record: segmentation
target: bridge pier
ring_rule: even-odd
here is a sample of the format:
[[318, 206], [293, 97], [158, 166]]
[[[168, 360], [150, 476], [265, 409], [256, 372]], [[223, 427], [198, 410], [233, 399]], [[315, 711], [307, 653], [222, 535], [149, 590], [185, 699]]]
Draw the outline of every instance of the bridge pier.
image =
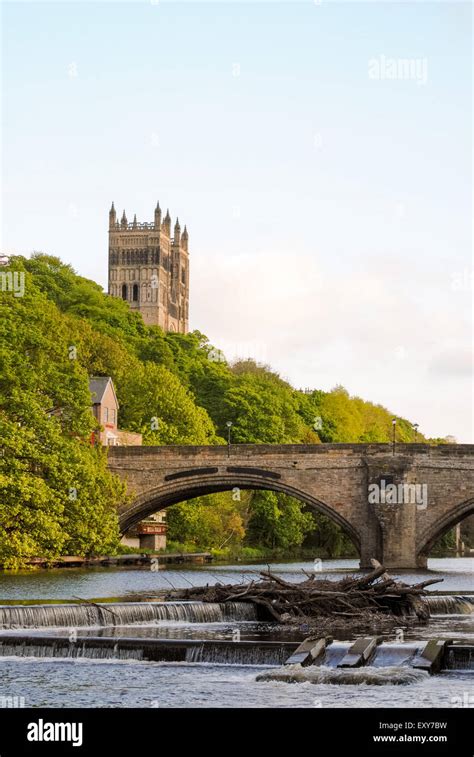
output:
[[226, 446], [111, 447], [107, 449], [109, 469], [124, 480], [133, 499], [119, 514], [121, 532], [126, 532], [154, 513], [176, 503], [210, 493], [243, 489], [261, 489], [281, 492], [296, 498], [335, 521], [359, 547], [361, 567], [370, 568], [370, 559], [375, 558], [389, 569], [414, 569], [426, 567], [426, 556], [438, 538], [463, 519], [474, 513], [474, 445], [397, 444], [395, 450], [389, 444], [328, 444], [292, 445], [233, 444], [231, 454]]
[[416, 471], [412, 460], [402, 456], [391, 456], [368, 462], [369, 476], [368, 496], [369, 504], [380, 527], [382, 546], [380, 562], [388, 569], [414, 569], [426, 567], [426, 557], [417, 558], [417, 525], [419, 514], [426, 510], [428, 503], [422, 500], [423, 489], [417, 482]]
[[371, 561], [373, 558], [383, 564], [383, 548], [381, 531], [378, 523], [375, 519], [371, 518], [365, 529], [361, 532], [360, 549], [360, 567], [364, 569], [373, 569]]

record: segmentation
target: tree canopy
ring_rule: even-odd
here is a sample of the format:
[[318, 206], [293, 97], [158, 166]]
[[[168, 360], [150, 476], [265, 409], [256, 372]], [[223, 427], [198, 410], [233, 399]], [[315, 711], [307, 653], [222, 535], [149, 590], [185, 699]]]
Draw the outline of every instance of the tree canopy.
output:
[[[29, 557], [98, 553], [118, 548], [117, 506], [127, 497], [123, 484], [106, 469], [106, 452], [89, 444], [94, 425], [87, 379], [92, 375], [112, 376], [120, 405], [119, 420], [121, 428], [142, 432], [144, 444], [226, 444], [226, 421], [232, 421], [233, 443], [391, 442], [393, 414], [383, 407], [352, 396], [340, 385], [329, 391], [299, 391], [268, 367], [249, 359], [232, 363], [198, 331], [186, 334], [165, 333], [157, 326], [146, 326], [139, 314], [131, 312], [126, 302], [106, 295], [98, 284], [79, 276], [58, 258], [38, 253], [28, 259], [17, 255], [7, 269], [25, 274], [25, 293], [20, 297], [7, 290], [0, 293], [0, 562], [14, 567]], [[244, 493], [237, 501], [230, 493], [208, 496], [174, 506], [169, 512], [170, 536], [174, 541], [208, 547], [219, 547], [224, 543], [271, 548], [291, 548], [303, 544], [310, 531], [326, 535], [326, 542], [336, 544], [334, 525], [305, 511], [303, 504], [285, 495], [270, 492]], [[415, 441], [412, 423], [398, 418], [397, 431], [400, 441]]]

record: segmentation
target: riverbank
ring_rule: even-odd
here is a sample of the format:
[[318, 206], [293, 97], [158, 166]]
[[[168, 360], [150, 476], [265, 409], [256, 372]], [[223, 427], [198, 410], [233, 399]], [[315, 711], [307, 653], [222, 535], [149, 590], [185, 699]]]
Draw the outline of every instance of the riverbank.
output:
[[[93, 557], [75, 556], [69, 556], [61, 557], [51, 560], [44, 558], [35, 558], [25, 561], [26, 569], [40, 568], [46, 570], [52, 568], [86, 568], [109, 567], [148, 566], [158, 569], [160, 565], [173, 564], [205, 564], [214, 561], [211, 552], [179, 553], [151, 552], [149, 553], [129, 553], [112, 556], [97, 556]], [[2, 572], [13, 572], [4, 570], [1, 565]]]
[[[295, 564], [300, 563], [313, 563], [313, 570], [320, 571], [323, 565], [339, 562], [355, 564], [359, 568], [357, 554], [346, 554], [336, 557], [330, 557], [324, 550], [303, 548], [290, 550], [247, 547], [237, 549], [233, 548], [193, 550], [192, 545], [174, 542], [169, 545], [169, 551], [142, 550], [138, 552], [123, 546], [118, 554], [99, 555], [93, 556], [69, 555], [55, 558], [35, 557], [24, 560], [21, 566], [14, 569], [5, 567], [0, 562], [0, 575], [15, 574], [37, 570], [70, 569], [124, 568], [143, 567], [158, 571], [163, 565], [212, 564], [216, 566], [240, 565], [265, 565], [277, 563]], [[467, 550], [463, 556], [447, 552], [443, 554], [433, 554], [430, 560], [442, 560], [474, 557], [474, 550]], [[399, 569], [400, 574], [406, 572], [412, 573], [412, 569]]]

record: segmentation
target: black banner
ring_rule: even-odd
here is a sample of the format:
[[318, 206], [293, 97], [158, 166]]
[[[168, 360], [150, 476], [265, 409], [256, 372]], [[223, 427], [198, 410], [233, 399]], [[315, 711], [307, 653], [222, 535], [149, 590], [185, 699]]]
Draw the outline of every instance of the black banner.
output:
[[271, 709], [102, 709], [35, 709], [0, 710], [0, 757], [16, 757], [20, 755], [96, 755], [104, 753], [122, 755], [176, 748], [180, 752], [184, 749], [226, 750], [230, 747], [254, 750], [259, 741], [265, 749], [280, 749], [286, 744], [294, 751], [301, 749], [319, 752], [329, 746], [337, 755], [354, 753], [385, 754], [449, 755], [453, 757], [473, 757], [472, 714], [468, 708], [450, 709]]

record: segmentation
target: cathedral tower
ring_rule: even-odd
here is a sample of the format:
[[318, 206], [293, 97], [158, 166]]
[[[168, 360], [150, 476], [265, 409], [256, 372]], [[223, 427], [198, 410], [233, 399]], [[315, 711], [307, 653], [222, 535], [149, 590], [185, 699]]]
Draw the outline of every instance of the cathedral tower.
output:
[[144, 321], [147, 325], [159, 325], [163, 330], [184, 333], [188, 332], [189, 281], [188, 233], [185, 226], [183, 233], [177, 219], [171, 238], [171, 218], [168, 210], [163, 220], [159, 202], [156, 206], [153, 223], [138, 223], [135, 215], [133, 222], [129, 224], [124, 210], [121, 220], [118, 221], [113, 202], [109, 215], [109, 294], [127, 301], [132, 309], [141, 313]]

